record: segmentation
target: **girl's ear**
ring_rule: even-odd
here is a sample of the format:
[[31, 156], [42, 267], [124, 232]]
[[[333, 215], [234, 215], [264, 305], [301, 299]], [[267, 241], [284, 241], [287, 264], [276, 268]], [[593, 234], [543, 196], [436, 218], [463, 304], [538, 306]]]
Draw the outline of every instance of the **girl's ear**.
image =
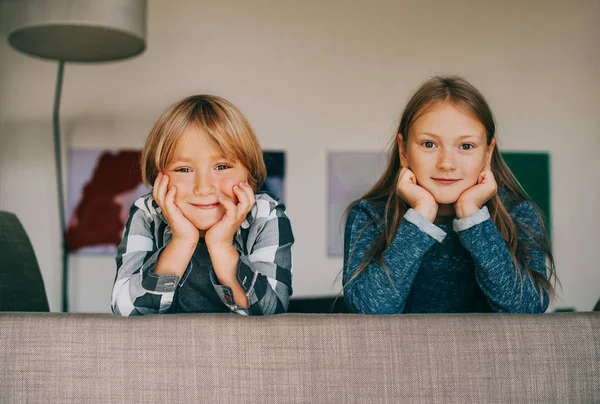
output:
[[496, 143], [496, 139], [497, 138], [493, 137], [489, 146], [488, 147], [486, 163], [486, 167], [489, 169], [491, 169], [491, 162]]
[[403, 135], [400, 133], [398, 133], [397, 138], [401, 167], [404, 167], [408, 168], [409, 167], [408, 162], [406, 146], [406, 144], [403, 139]]

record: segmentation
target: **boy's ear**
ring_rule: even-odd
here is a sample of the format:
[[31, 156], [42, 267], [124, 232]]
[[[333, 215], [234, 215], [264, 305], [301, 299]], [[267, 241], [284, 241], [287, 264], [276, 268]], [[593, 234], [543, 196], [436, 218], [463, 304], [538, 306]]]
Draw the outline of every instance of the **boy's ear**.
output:
[[492, 158], [496, 143], [496, 137], [492, 138], [490, 145], [488, 147], [487, 158], [486, 163], [486, 167], [489, 169], [491, 169], [491, 162]]
[[408, 161], [406, 149], [406, 144], [403, 139], [402, 133], [398, 133], [397, 138], [401, 167], [405, 167], [408, 168]]

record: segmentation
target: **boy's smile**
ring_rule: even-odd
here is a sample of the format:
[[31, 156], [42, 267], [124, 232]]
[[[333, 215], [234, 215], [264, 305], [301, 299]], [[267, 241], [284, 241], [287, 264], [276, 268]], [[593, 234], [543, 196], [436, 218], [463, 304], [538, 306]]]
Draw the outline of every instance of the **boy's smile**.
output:
[[191, 203], [191, 205], [199, 209], [206, 210], [214, 209], [219, 207], [220, 205], [219, 203], [207, 204], [195, 204]]

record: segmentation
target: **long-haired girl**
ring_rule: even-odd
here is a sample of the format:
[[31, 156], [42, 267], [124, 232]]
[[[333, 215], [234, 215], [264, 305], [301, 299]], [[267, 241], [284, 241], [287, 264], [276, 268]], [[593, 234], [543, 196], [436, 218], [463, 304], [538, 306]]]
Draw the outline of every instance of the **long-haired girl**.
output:
[[545, 311], [554, 292], [550, 280], [554, 274], [554, 263], [547, 234], [537, 209], [520, 187], [503, 160], [496, 144], [494, 119], [491, 110], [480, 92], [463, 78], [451, 77], [433, 77], [424, 83], [410, 99], [404, 111], [390, 151], [388, 167], [377, 183], [361, 198], [349, 206], [345, 234], [343, 281], [345, 302], [351, 312], [378, 314], [422, 312], [495, 312], [540, 313]]

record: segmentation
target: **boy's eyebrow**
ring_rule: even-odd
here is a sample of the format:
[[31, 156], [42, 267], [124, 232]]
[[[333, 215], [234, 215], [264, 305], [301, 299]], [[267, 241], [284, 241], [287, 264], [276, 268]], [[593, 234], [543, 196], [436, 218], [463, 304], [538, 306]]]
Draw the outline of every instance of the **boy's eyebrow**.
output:
[[[172, 160], [171, 164], [178, 163], [189, 163], [194, 162], [195, 158], [186, 156], [180, 156]], [[217, 155], [212, 155], [211, 157], [214, 161], [219, 160], [225, 160], [230, 161], [230, 159], [228, 159], [224, 156], [220, 154], [215, 154]]]
[[185, 157], [177, 157], [172, 160], [170, 164], [181, 163], [188, 163], [192, 161], [192, 159]]

